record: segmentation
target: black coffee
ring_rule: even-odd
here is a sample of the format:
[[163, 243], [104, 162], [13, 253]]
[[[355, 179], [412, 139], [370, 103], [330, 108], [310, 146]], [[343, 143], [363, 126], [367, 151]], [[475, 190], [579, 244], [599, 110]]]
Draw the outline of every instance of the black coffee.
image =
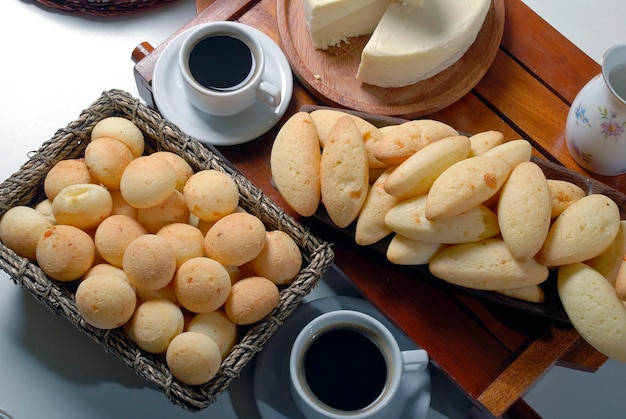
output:
[[206, 88], [217, 90], [232, 90], [246, 81], [254, 71], [254, 57], [252, 52], [244, 41], [228, 35], [212, 35], [198, 42], [191, 51], [189, 59], [189, 68], [196, 81]]
[[385, 359], [378, 346], [371, 340], [354, 328], [340, 328], [325, 332], [315, 339], [309, 347], [304, 357], [304, 370], [305, 378], [311, 390], [320, 401], [333, 408], [345, 411], [351, 411], [364, 408], [376, 400], [384, 388], [387, 376], [387, 367]]

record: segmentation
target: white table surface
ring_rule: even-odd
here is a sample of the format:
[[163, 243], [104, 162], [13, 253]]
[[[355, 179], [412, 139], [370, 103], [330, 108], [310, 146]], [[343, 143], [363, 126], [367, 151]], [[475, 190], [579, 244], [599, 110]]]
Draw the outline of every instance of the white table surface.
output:
[[[2, 146], [0, 157], [0, 179], [6, 179], [26, 161], [29, 152], [35, 150], [58, 129], [74, 119], [104, 91], [113, 88], [123, 89], [138, 97], [132, 70], [131, 50], [143, 40], [156, 46], [196, 15], [195, 0], [182, 0], [154, 10], [131, 16], [100, 18], [65, 14], [27, 0], [3, 0], [0, 4], [0, 36], [3, 41], [0, 86], [0, 139]], [[161, 393], [153, 389], [62, 318], [56, 317], [11, 281], [6, 273], [0, 271], [0, 407], [17, 419], [35, 418], [188, 417], [255, 417], [254, 402], [250, 386], [251, 368], [244, 370], [244, 377], [221, 396], [216, 404], [197, 414], [190, 414], [169, 403]], [[626, 411], [623, 402], [623, 384], [626, 379], [626, 365], [609, 360], [598, 372], [591, 374], [558, 367], [552, 368], [524, 398], [545, 418], [602, 418], [623, 417]], [[600, 0], [596, 2], [581, 0], [523, 0], [531, 7], [591, 57], [600, 63], [603, 52], [614, 44], [626, 43], [626, 3], [622, 0]], [[435, 384], [437, 409], [429, 417], [464, 417], [466, 406], [446, 383]], [[325, 282], [315, 293], [314, 297], [331, 291]], [[331, 276], [329, 283], [341, 281]]]

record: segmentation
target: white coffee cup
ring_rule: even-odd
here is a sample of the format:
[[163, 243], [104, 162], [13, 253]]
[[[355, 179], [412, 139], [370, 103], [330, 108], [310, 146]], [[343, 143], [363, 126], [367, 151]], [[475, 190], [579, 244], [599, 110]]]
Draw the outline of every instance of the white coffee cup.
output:
[[265, 51], [248, 26], [237, 22], [225, 21], [217, 21], [199, 25], [189, 31], [181, 46], [178, 56], [178, 64], [182, 79], [183, 89], [188, 100], [198, 109], [208, 114], [218, 116], [229, 116], [237, 114], [259, 101], [276, 108], [281, 102], [281, 90], [264, 79], [265, 59]]
[[400, 401], [393, 398], [400, 393], [402, 374], [426, 369], [429, 360], [426, 350], [401, 351], [391, 332], [378, 320], [361, 312], [350, 310], [338, 310], [323, 314], [308, 323], [297, 336], [290, 352], [289, 367], [290, 390], [295, 404], [305, 417], [311, 419], [339, 419], [343, 418], [364, 419], [399, 417], [405, 406]]

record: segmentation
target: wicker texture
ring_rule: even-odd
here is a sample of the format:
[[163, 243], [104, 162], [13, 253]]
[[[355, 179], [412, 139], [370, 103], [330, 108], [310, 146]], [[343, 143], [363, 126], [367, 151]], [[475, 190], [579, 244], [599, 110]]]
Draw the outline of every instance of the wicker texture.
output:
[[82, 14], [105, 16], [113, 16], [130, 14], [148, 10], [158, 6], [161, 6], [177, 0], [35, 0], [40, 4], [66, 12]]
[[47, 172], [59, 160], [80, 157], [88, 143], [91, 130], [98, 121], [108, 116], [122, 116], [134, 122], [145, 133], [147, 153], [162, 150], [174, 152], [184, 157], [195, 170], [214, 169], [227, 173], [235, 180], [240, 191], [240, 205], [263, 221], [268, 229], [284, 230], [297, 242], [303, 254], [303, 268], [292, 284], [281, 290], [279, 305], [269, 316], [250, 327], [230, 354], [225, 358], [217, 375], [207, 384], [199, 386], [184, 385], [172, 376], [162, 358], [142, 351], [119, 329], [103, 330], [91, 326], [82, 319], [75, 305], [72, 287], [49, 279], [37, 265], [18, 256], [4, 245], [0, 245], [0, 267], [10, 275], [13, 281], [28, 291], [41, 303], [57, 314], [67, 319], [143, 378], [161, 390], [171, 402], [191, 411], [198, 411], [212, 404], [256, 353], [260, 351], [269, 338], [311, 290], [332, 263], [333, 253], [329, 244], [317, 238], [277, 206], [246, 178], [201, 144], [182, 133], [176, 126], [163, 120], [159, 114], [145, 106], [126, 92], [118, 90], [106, 91], [73, 122], [59, 130], [32, 155], [21, 169], [0, 185], [0, 216], [13, 206], [33, 204], [44, 198], [42, 185]]

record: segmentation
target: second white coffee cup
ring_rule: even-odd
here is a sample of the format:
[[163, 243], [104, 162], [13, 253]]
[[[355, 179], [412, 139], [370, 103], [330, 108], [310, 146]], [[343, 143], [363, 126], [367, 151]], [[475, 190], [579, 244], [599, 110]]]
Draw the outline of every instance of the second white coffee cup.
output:
[[277, 107], [281, 101], [281, 89], [263, 79], [265, 64], [265, 51], [248, 26], [237, 22], [217, 21], [199, 25], [189, 31], [181, 46], [178, 56], [178, 64], [182, 79], [182, 86], [188, 100], [198, 109], [208, 114], [218, 116], [231, 116], [242, 112], [257, 102], [262, 102], [268, 106]]
[[394, 336], [381, 322], [366, 314], [351, 310], [337, 310], [319, 316], [306, 325], [296, 338], [291, 350], [289, 362], [290, 391], [297, 407], [307, 419], [339, 419], [343, 418], [364, 419], [399, 417], [405, 405], [395, 397], [400, 393], [401, 378], [403, 374], [425, 369], [428, 363], [428, 356], [424, 349], [401, 351]]

